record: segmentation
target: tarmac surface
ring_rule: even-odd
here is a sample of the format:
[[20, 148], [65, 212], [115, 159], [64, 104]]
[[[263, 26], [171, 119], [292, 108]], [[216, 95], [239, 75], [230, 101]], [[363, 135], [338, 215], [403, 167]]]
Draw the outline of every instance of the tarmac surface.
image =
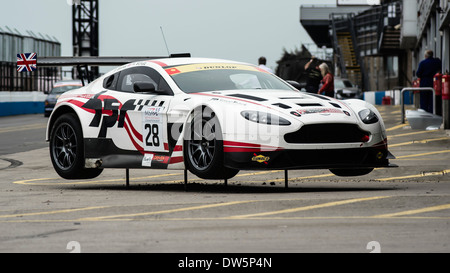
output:
[[130, 188], [125, 188], [125, 170], [107, 169], [96, 179], [70, 181], [60, 178], [52, 168], [44, 132], [47, 119], [40, 115], [0, 118], [0, 252], [143, 252], [166, 253], [258, 253], [349, 252], [353, 253], [386, 252], [450, 252], [450, 132], [443, 130], [413, 130], [407, 124], [401, 124], [400, 106], [378, 106], [388, 130], [389, 151], [397, 157], [392, 161], [399, 168], [377, 169], [367, 176], [350, 178], [336, 177], [327, 170], [289, 171], [289, 188], [284, 188], [284, 171], [241, 172], [225, 186], [223, 181], [204, 181], [190, 174], [188, 188], [185, 192], [182, 171], [144, 170], [130, 170]]

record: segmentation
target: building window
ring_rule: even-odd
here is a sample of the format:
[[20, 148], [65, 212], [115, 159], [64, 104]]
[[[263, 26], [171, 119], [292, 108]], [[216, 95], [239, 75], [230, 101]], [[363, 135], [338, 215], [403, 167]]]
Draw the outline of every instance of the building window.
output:
[[394, 3], [390, 4], [389, 3], [388, 10], [388, 18], [396, 18], [396, 4]]

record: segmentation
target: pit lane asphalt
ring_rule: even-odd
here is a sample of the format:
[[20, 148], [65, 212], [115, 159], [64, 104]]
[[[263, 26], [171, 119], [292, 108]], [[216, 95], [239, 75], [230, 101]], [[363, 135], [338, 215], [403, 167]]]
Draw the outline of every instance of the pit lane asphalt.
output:
[[[69, 252], [74, 241], [82, 252], [345, 252], [371, 252], [370, 242], [378, 242], [381, 252], [450, 252], [450, 136], [445, 130], [425, 131], [411, 129], [408, 124], [400, 125], [400, 106], [378, 106], [388, 130], [389, 149], [397, 158], [391, 162], [400, 166], [394, 169], [378, 169], [366, 176], [354, 178], [336, 177], [326, 170], [289, 171], [289, 189], [284, 189], [284, 173], [279, 171], [241, 172], [224, 186], [223, 181], [203, 181], [190, 173], [188, 191], [184, 189], [182, 171], [143, 170], [130, 170], [131, 188], [125, 188], [125, 170], [107, 169], [96, 179], [71, 181], [60, 179], [52, 168], [44, 138], [46, 119], [40, 115], [5, 118], [0, 125], [0, 140], [2, 146], [21, 147], [17, 152], [0, 153], [0, 252]], [[29, 145], [21, 145], [19, 135], [30, 138]]]

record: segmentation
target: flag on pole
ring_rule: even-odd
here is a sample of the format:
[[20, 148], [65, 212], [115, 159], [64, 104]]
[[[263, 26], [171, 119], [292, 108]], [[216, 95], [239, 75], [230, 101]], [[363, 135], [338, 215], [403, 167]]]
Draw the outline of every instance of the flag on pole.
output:
[[20, 72], [29, 72], [34, 71], [36, 70], [37, 58], [37, 53], [20, 53], [22, 54], [17, 54], [17, 71]]

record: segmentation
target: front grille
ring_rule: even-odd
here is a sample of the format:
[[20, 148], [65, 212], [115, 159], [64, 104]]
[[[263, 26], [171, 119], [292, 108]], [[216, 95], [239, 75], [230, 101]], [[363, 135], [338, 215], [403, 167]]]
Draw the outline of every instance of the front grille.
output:
[[344, 143], [363, 142], [367, 142], [370, 136], [370, 133], [362, 130], [356, 125], [352, 124], [341, 124], [317, 124], [305, 125], [297, 131], [292, 133], [286, 134], [284, 137], [285, 141], [289, 143], [300, 144], [327, 143]]

